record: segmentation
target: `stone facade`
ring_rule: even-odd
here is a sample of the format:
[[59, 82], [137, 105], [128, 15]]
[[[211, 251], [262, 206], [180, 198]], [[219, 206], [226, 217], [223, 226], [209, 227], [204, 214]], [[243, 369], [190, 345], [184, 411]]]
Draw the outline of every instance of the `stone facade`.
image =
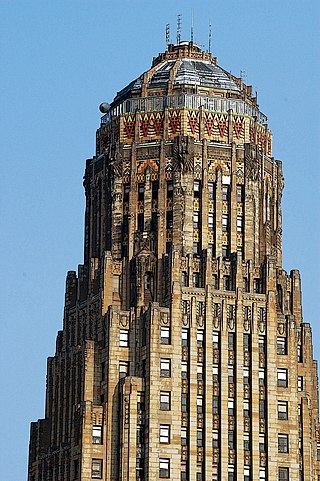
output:
[[265, 117], [259, 110], [251, 88], [219, 67], [216, 59], [190, 42], [182, 42], [156, 57], [151, 68], [119, 93], [103, 117], [98, 131], [96, 156], [87, 161], [84, 182], [86, 198], [84, 264], [67, 275], [63, 331], [58, 333], [55, 356], [48, 359], [45, 418], [31, 424], [28, 481], [68, 481], [100, 479], [107, 481], [157, 480], [268, 481], [316, 481], [320, 478], [317, 363], [313, 360], [311, 329], [302, 319], [300, 278], [297, 270], [286, 273], [282, 267], [282, 227], [281, 204], [283, 181], [281, 162], [272, 157], [272, 136]]

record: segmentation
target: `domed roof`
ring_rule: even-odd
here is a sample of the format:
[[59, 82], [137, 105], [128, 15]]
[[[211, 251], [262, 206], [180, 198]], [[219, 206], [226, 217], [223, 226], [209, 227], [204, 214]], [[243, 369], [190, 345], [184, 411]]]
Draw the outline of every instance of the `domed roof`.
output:
[[[198, 60], [187, 58], [178, 59], [178, 64], [176, 72], [174, 76], [173, 83], [175, 86], [184, 85], [192, 85], [209, 87], [221, 89], [241, 91], [239, 87], [231, 77], [223, 69], [209, 61], [203, 60]], [[164, 86], [168, 83], [171, 71], [176, 62], [172, 60], [170, 60], [159, 66], [159, 67], [149, 81], [149, 87]]]
[[139, 96], [143, 97], [156, 94], [164, 95], [174, 93], [182, 92], [186, 89], [202, 87], [211, 91], [232, 91], [236, 96], [241, 93], [240, 79], [238, 79], [217, 65], [217, 59], [207, 52], [201, 51], [200, 48], [191, 42], [182, 42], [177, 45], [169, 45], [167, 51], [154, 58], [151, 69], [141, 75], [129, 84], [117, 94], [114, 100], [114, 105], [128, 98]]

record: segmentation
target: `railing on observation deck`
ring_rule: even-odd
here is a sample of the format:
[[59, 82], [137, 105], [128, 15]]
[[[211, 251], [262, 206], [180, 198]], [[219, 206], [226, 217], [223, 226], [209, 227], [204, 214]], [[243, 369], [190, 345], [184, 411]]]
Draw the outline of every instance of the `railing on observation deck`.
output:
[[241, 99], [228, 99], [216, 97], [212, 97], [193, 94], [178, 94], [176, 95], [146, 97], [132, 98], [124, 101], [116, 106], [111, 108], [109, 112], [102, 116], [101, 123], [105, 124], [109, 123], [112, 118], [125, 113], [133, 113], [138, 110], [142, 112], [153, 111], [160, 111], [166, 108], [173, 109], [179, 109], [183, 108], [190, 109], [199, 109], [200, 105], [206, 110], [216, 112], [226, 113], [231, 109], [235, 114], [246, 115], [257, 118], [257, 121], [261, 124], [267, 124], [267, 117], [256, 108], [245, 101]]

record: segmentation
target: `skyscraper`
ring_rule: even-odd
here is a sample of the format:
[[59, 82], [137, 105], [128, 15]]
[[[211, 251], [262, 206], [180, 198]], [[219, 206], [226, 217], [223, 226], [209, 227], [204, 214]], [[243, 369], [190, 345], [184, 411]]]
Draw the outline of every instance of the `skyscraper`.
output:
[[251, 87], [218, 66], [217, 59], [191, 42], [179, 42], [154, 59], [151, 68], [118, 93], [111, 104], [101, 104], [103, 115], [97, 132], [96, 155], [87, 162], [84, 180], [86, 199], [84, 262], [77, 273], [69, 272], [67, 276], [63, 330], [58, 333], [55, 356], [48, 359], [45, 418], [31, 425], [29, 464], [29, 481], [69, 481], [99, 479], [110, 481], [156, 480], [161, 479], [203, 481], [319, 481], [320, 471], [317, 363], [313, 360], [310, 324], [303, 323], [299, 272], [295, 270], [287, 274], [282, 267], [282, 227], [281, 204], [283, 181], [281, 162], [272, 157], [272, 137], [265, 115], [260, 111]]

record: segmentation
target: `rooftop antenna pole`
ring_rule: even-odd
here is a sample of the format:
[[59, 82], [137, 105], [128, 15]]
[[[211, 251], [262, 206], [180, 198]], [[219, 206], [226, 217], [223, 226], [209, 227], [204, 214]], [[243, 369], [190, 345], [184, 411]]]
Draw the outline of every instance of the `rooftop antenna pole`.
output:
[[168, 46], [170, 42], [170, 24], [168, 24], [170, 23], [166, 24], [166, 50], [168, 50]]
[[181, 14], [178, 14], [177, 21], [177, 43], [179, 46], [181, 39]]
[[211, 49], [212, 33], [212, 26], [210, 21], [209, 26], [209, 42], [208, 49], [209, 53], [211, 53]]
[[192, 12], [191, 27], [191, 41], [193, 44], [194, 40], [194, 11], [192, 8]]

